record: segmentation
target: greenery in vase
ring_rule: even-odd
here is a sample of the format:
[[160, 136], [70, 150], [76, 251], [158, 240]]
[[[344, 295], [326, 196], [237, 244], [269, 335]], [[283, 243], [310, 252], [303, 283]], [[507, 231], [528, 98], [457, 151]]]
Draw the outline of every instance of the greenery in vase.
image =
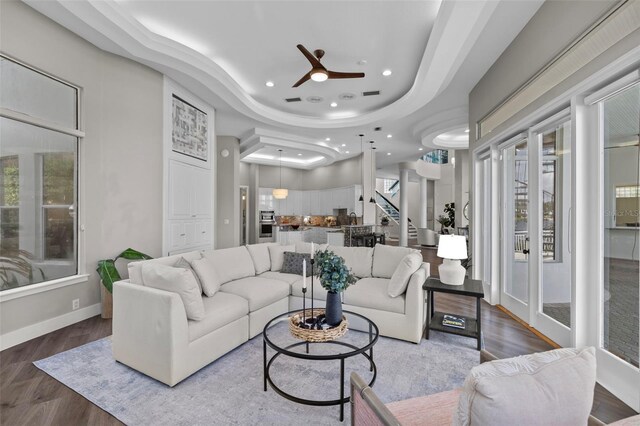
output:
[[447, 214], [445, 215], [441, 215], [437, 218], [437, 222], [441, 224], [442, 229], [448, 227], [455, 228], [455, 203], [445, 204], [444, 212]]
[[128, 260], [145, 260], [152, 259], [152, 257], [130, 248], [128, 248], [113, 259], [99, 260], [97, 270], [103, 284], [109, 293], [112, 293], [113, 283], [122, 279], [116, 267], [115, 263], [117, 259], [122, 258]]
[[315, 255], [315, 262], [319, 278], [323, 287], [330, 292], [338, 293], [343, 291], [356, 282], [356, 277], [352, 275], [350, 270], [346, 265], [344, 259], [328, 249], [324, 251], [317, 251]]

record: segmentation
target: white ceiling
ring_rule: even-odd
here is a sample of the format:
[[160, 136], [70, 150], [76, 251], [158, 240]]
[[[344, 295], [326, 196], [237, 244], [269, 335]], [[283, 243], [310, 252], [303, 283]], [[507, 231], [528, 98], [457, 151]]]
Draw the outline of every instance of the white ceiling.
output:
[[[216, 134], [241, 137], [258, 128], [286, 134], [282, 142], [315, 145], [306, 151], [297, 144], [294, 159], [312, 160], [317, 154], [317, 146], [333, 148], [320, 164], [357, 155], [360, 149], [359, 133], [365, 133], [365, 141], [376, 140], [379, 168], [397, 172], [397, 162], [417, 159], [438, 135], [467, 127], [468, 93], [541, 5], [544, 0], [432, 1], [259, 1], [104, 0], [91, 2], [65, 0], [24, 0], [28, 4], [101, 48], [144, 63], [171, 77], [216, 108]], [[300, 42], [311, 51], [319, 48], [327, 51], [321, 62], [330, 70], [345, 72], [365, 72], [364, 79], [330, 80], [321, 83], [310, 81], [295, 89], [291, 87], [311, 66], [295, 46]], [[255, 153], [269, 157], [271, 145], [262, 144]], [[361, 92], [380, 89], [380, 96], [362, 98]], [[300, 96], [303, 102], [286, 104], [284, 98]], [[306, 101], [310, 95], [324, 98], [319, 104]], [[343, 92], [356, 95], [353, 100], [338, 99]], [[381, 76], [384, 69], [392, 70], [390, 77]], [[264, 84], [269, 80], [276, 84], [270, 88]], [[332, 101], [339, 103], [336, 108], [329, 107]]]

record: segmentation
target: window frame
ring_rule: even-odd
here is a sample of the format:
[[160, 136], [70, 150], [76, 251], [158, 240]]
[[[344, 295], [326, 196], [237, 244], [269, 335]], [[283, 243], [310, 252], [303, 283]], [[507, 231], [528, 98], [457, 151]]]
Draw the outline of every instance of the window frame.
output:
[[[0, 302], [3, 302], [36, 294], [47, 291], [80, 283], [88, 282], [89, 275], [86, 271], [84, 245], [84, 220], [83, 215], [84, 209], [83, 194], [84, 188], [82, 184], [84, 174], [83, 159], [83, 141], [87, 134], [83, 130], [83, 109], [82, 99], [83, 89], [79, 86], [49, 73], [4, 53], [0, 53], [0, 58], [11, 61], [27, 69], [40, 74], [59, 83], [66, 85], [75, 90], [76, 115], [75, 128], [70, 128], [48, 120], [32, 116], [0, 106], [0, 117], [68, 135], [76, 138], [75, 188], [74, 194], [75, 214], [74, 222], [75, 232], [74, 245], [75, 251], [76, 273], [72, 275], [0, 291]], [[37, 214], [43, 216], [42, 208], [37, 208]], [[35, 255], [40, 258], [42, 253], [38, 251]], [[43, 227], [35, 232], [42, 232]], [[41, 199], [39, 203], [41, 207]]]

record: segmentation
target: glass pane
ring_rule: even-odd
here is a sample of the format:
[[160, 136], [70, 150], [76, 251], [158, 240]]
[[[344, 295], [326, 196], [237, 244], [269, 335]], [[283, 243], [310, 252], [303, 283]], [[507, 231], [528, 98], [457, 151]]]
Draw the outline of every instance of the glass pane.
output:
[[543, 268], [541, 293], [542, 312], [567, 327], [571, 327], [571, 278], [570, 223], [571, 189], [570, 122], [567, 122], [541, 135], [542, 167], [542, 184], [541, 189], [543, 224], [542, 247]]
[[0, 56], [0, 106], [34, 117], [44, 119], [62, 125], [71, 129], [77, 129], [77, 89], [60, 82]]
[[603, 155], [604, 169], [603, 195], [604, 217], [604, 255], [603, 300], [602, 347], [622, 359], [637, 367], [639, 363], [639, 305], [640, 301], [639, 288], [639, 270], [638, 252], [640, 248], [640, 231], [638, 225], [639, 202], [637, 188], [640, 184], [638, 176], [640, 165], [640, 155], [638, 135], [640, 124], [640, 85], [636, 85], [615, 95], [603, 102], [604, 151]]
[[528, 303], [528, 267], [529, 251], [528, 218], [529, 205], [528, 192], [528, 161], [527, 142], [525, 141], [517, 145], [508, 148], [503, 151], [506, 176], [505, 183], [505, 190], [506, 210], [505, 215], [506, 221], [505, 228], [508, 251], [507, 266], [507, 273], [505, 281], [505, 292], [515, 298], [525, 303]]
[[76, 274], [77, 270], [75, 214], [77, 138], [5, 118], [0, 118], [0, 174], [3, 180], [1, 185], [2, 239], [0, 258], [0, 290], [59, 278]]

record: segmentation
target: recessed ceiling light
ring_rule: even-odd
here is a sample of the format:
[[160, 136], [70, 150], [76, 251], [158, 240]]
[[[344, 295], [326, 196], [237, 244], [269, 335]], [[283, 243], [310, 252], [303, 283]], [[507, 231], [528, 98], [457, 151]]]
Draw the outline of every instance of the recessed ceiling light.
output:
[[274, 85], [275, 85], [273, 81], [268, 81], [264, 84], [268, 87], [274, 87]]
[[331, 139], [332, 138], [329, 137], [325, 138], [325, 141], [331, 141]]
[[465, 131], [465, 133], [469, 133], [469, 129], [467, 128]]
[[420, 148], [417, 150], [422, 151], [423, 151], [423, 148]]
[[302, 156], [302, 154], [300, 153], [296, 154], [299, 156]]
[[387, 69], [382, 72], [383, 77], [384, 76], [390, 76], [392, 73], [393, 72], [389, 69]]
[[343, 144], [340, 145], [343, 147], [345, 147], [347, 145], [343, 143]]
[[387, 137], [388, 138], [392, 138], [392, 134], [388, 134]]
[[351, 152], [349, 151], [345, 151], [346, 154], [349, 154]]
[[339, 105], [335, 102], [333, 102], [329, 105], [334, 108], [338, 106]]
[[387, 156], [390, 156], [392, 154], [389, 152], [388, 151]]
[[359, 65], [363, 65], [367, 64], [367, 60], [365, 59], [361, 59], [363, 60], [360, 60], [356, 63]]

